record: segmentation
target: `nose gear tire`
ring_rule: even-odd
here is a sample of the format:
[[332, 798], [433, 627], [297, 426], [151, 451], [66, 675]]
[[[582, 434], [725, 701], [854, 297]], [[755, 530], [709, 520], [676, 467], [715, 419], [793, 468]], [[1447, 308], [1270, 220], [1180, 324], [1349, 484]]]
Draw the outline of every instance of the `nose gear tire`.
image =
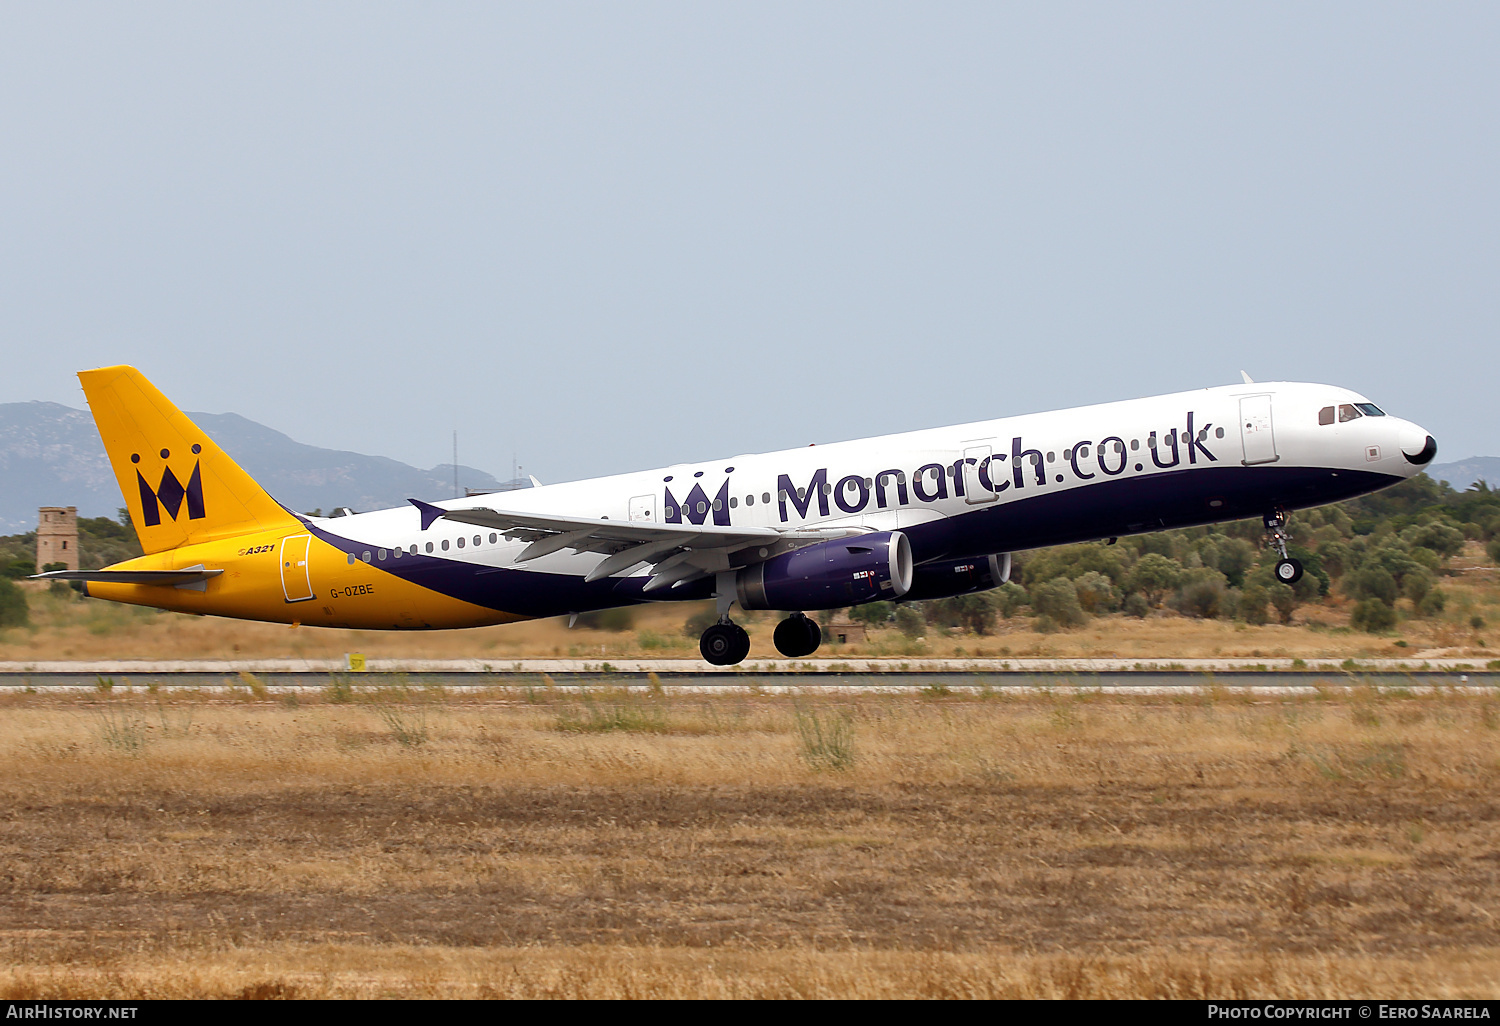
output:
[[1294, 584], [1302, 578], [1304, 572], [1302, 564], [1297, 559], [1287, 558], [1276, 563], [1274, 572], [1277, 580], [1286, 584]]

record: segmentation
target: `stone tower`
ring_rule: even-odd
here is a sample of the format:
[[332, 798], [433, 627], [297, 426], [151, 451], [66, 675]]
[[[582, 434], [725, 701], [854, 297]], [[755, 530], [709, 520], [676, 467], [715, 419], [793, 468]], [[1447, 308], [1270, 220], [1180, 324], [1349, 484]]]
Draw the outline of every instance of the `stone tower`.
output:
[[78, 570], [78, 535], [76, 507], [40, 507], [39, 512], [36, 565], [39, 573], [48, 563], [64, 563], [69, 570]]

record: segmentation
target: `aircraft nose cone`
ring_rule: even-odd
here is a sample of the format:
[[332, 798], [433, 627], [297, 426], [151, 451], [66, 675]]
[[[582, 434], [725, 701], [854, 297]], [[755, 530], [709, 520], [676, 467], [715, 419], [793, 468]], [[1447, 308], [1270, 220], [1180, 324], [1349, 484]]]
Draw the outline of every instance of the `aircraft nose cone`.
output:
[[1424, 466], [1432, 461], [1437, 451], [1437, 444], [1434, 438], [1424, 430], [1414, 425], [1410, 425], [1401, 430], [1400, 445], [1404, 458], [1410, 463], [1417, 466]]

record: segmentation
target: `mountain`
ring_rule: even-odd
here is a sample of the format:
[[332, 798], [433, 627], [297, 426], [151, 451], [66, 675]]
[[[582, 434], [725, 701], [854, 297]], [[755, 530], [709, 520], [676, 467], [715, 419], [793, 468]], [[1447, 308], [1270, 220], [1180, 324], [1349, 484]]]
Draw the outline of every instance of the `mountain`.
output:
[[[365, 510], [401, 505], [408, 497], [443, 498], [453, 495], [453, 466], [444, 464], [425, 471], [388, 458], [326, 449], [297, 442], [284, 434], [234, 414], [189, 413], [190, 417], [277, 499], [295, 510], [329, 512], [340, 505]], [[80, 516], [115, 516], [123, 501], [90, 413], [53, 402], [0, 404], [0, 535], [34, 530], [39, 505], [77, 506]], [[460, 465], [459, 485], [472, 490], [504, 490], [507, 486], [485, 472]]]
[[1446, 481], [1457, 491], [1463, 491], [1479, 480], [1483, 480], [1492, 488], [1500, 487], [1500, 457], [1472, 457], [1458, 462], [1431, 466], [1426, 470], [1427, 474], [1437, 481]]

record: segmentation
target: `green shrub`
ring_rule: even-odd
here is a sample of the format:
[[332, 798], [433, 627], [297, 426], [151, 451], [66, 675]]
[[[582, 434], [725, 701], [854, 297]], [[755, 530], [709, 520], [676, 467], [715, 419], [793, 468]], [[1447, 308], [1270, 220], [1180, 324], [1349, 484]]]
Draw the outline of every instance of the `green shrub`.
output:
[[1141, 592], [1152, 606], [1159, 606], [1164, 595], [1176, 587], [1182, 572], [1182, 565], [1176, 560], [1154, 552], [1143, 555], [1131, 570], [1127, 582], [1129, 589]]
[[1350, 597], [1361, 600], [1370, 599], [1377, 599], [1386, 606], [1393, 606], [1399, 592], [1396, 579], [1390, 571], [1380, 566], [1366, 566], [1346, 576], [1343, 589]]
[[1403, 594], [1415, 604], [1420, 607], [1420, 602], [1433, 587], [1434, 579], [1430, 573], [1424, 570], [1420, 572], [1412, 572], [1406, 575], [1402, 588]]
[[899, 604], [896, 609], [895, 618], [897, 626], [903, 635], [913, 639], [925, 636], [926, 630], [926, 621], [922, 612], [917, 606], [909, 604]]
[[37, 573], [35, 561], [30, 559], [19, 558], [10, 561], [5, 567], [3, 574], [5, 578], [14, 580], [26, 578]]
[[1172, 604], [1179, 612], [1192, 617], [1207, 619], [1216, 618], [1225, 610], [1227, 594], [1224, 581], [1211, 578], [1200, 578], [1189, 582], [1180, 589]]
[[1262, 625], [1268, 622], [1269, 618], [1267, 611], [1269, 597], [1265, 589], [1259, 586], [1246, 587], [1239, 597], [1237, 615], [1248, 624], [1255, 625]]
[[1298, 596], [1296, 591], [1293, 587], [1280, 582], [1275, 582], [1265, 588], [1282, 624], [1289, 624], [1298, 601]]
[[1091, 614], [1103, 614], [1117, 611], [1120, 607], [1120, 594], [1108, 577], [1096, 571], [1089, 571], [1076, 579], [1074, 583], [1080, 604], [1084, 611]]
[[1004, 584], [994, 592], [998, 611], [1002, 617], [1008, 619], [1017, 614], [1020, 608], [1029, 604], [1029, 597], [1025, 589], [1015, 582], [1011, 581]]
[[1444, 610], [1446, 603], [1446, 594], [1440, 589], [1432, 588], [1423, 597], [1417, 606], [1418, 614], [1424, 617], [1432, 617], [1438, 615]]
[[1072, 580], [1065, 577], [1057, 577], [1031, 588], [1031, 604], [1038, 614], [1049, 618], [1058, 625], [1064, 627], [1076, 627], [1086, 623], [1088, 618], [1079, 601], [1078, 593]]
[[29, 622], [29, 609], [24, 592], [7, 578], [0, 578], [0, 628], [16, 626], [26, 626]]
[[1351, 615], [1351, 627], [1371, 633], [1383, 633], [1392, 629], [1396, 625], [1397, 619], [1394, 608], [1379, 598], [1371, 596], [1360, 600], [1356, 605]]
[[857, 606], [850, 609], [848, 614], [851, 621], [876, 627], [885, 625], [892, 618], [894, 607], [893, 603], [884, 601], [876, 601]]
[[1143, 619], [1149, 615], [1150, 606], [1144, 596], [1138, 592], [1131, 592], [1125, 599], [1123, 606], [1124, 613], [1129, 616]]

